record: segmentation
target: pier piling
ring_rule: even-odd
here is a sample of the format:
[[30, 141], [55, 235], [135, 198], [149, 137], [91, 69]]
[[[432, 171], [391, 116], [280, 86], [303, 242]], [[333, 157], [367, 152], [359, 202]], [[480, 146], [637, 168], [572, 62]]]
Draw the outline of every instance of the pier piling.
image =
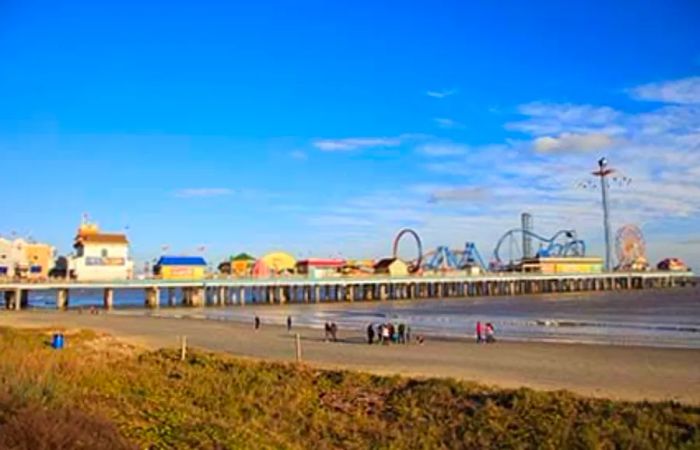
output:
[[114, 289], [110, 288], [105, 288], [103, 292], [103, 306], [105, 310], [112, 310], [114, 301]]
[[56, 305], [58, 310], [64, 310], [68, 308], [69, 304], [69, 289], [58, 289], [56, 293]]
[[159, 308], [159, 288], [155, 287], [148, 287], [145, 292], [146, 295], [145, 302], [146, 307], [153, 309]]
[[168, 305], [173, 308], [176, 304], [176, 297], [175, 288], [171, 287], [168, 287]]

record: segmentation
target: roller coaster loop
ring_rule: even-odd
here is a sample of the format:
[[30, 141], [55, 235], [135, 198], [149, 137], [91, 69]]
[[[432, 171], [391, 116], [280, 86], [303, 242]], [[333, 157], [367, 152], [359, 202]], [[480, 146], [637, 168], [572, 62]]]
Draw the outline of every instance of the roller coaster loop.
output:
[[502, 266], [503, 264], [499, 254], [501, 246], [507, 239], [512, 238], [519, 234], [531, 237], [536, 239], [547, 246], [539, 247], [538, 256], [585, 256], [586, 248], [585, 242], [577, 238], [576, 230], [559, 230], [550, 238], [546, 238], [531, 231], [520, 228], [508, 230], [499, 240], [494, 250], [494, 261], [497, 266]]
[[413, 229], [405, 228], [400, 230], [395, 239], [393, 245], [393, 258], [399, 258], [398, 253], [400, 241], [403, 236], [409, 233], [415, 240], [418, 252], [418, 255], [416, 260], [410, 268], [410, 272], [415, 272], [421, 268], [423, 257], [423, 249], [422, 242], [418, 234]]

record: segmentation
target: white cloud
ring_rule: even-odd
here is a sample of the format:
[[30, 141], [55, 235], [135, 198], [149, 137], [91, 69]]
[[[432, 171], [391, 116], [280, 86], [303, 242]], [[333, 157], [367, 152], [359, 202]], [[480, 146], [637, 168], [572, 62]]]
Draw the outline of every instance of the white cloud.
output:
[[645, 84], [634, 88], [629, 91], [633, 98], [640, 100], [655, 101], [666, 103], [687, 104], [700, 104], [700, 76], [695, 76], [682, 79], [662, 82]]
[[320, 150], [328, 152], [341, 151], [349, 151], [366, 148], [383, 147], [395, 147], [401, 145], [401, 140], [398, 138], [375, 137], [373, 138], [356, 138], [334, 139], [324, 139], [315, 141], [313, 145]]
[[645, 113], [634, 115], [630, 118], [628, 126], [637, 133], [643, 134], [649, 137], [658, 136], [664, 139], [678, 135], [686, 139], [687, 136], [700, 133], [700, 106], [690, 105], [674, 105], [670, 106], [665, 106], [655, 110]]
[[430, 143], [419, 146], [416, 150], [419, 153], [426, 156], [434, 157], [457, 156], [466, 154], [469, 148], [465, 145], [449, 143]]
[[536, 138], [533, 143], [534, 149], [538, 152], [543, 153], [566, 152], [584, 152], [598, 150], [610, 147], [613, 143], [613, 139], [608, 135], [601, 133], [580, 134], [570, 133], [563, 133], [555, 137], [547, 136]]
[[434, 122], [441, 128], [448, 129], [457, 129], [465, 127], [460, 123], [452, 119], [448, 118], [433, 118]]
[[565, 132], [576, 133], [589, 133], [594, 132], [610, 134], [617, 134], [623, 130], [616, 123], [623, 113], [606, 106], [601, 107], [590, 105], [558, 104], [534, 102], [522, 105], [518, 109], [520, 114], [527, 117], [527, 119], [506, 124], [507, 129], [526, 133], [538, 136], [558, 134]]
[[456, 94], [458, 90], [454, 89], [445, 89], [441, 90], [430, 90], [426, 92], [426, 96], [427, 95], [434, 98], [442, 99]]
[[175, 196], [181, 198], [195, 198], [216, 197], [234, 195], [234, 190], [227, 188], [214, 188], [211, 187], [207, 188], [189, 188], [181, 189], [175, 192]]

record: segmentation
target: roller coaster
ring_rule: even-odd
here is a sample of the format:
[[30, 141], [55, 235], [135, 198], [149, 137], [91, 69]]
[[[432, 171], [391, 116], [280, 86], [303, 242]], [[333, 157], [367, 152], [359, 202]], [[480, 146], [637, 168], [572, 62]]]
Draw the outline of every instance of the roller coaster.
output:
[[[586, 256], [586, 245], [584, 241], [578, 238], [575, 230], [571, 229], [559, 230], [549, 238], [540, 235], [527, 228], [517, 228], [509, 230], [498, 240], [493, 253], [493, 259], [489, 266], [485, 263], [476, 246], [473, 242], [467, 242], [463, 250], [453, 250], [446, 246], [439, 246], [436, 250], [424, 253], [422, 240], [416, 231], [406, 228], [399, 231], [393, 242], [393, 258], [399, 258], [399, 249], [402, 238], [408, 235], [415, 241], [417, 253], [415, 259], [407, 260], [409, 272], [414, 273], [424, 270], [429, 271], [448, 271], [467, 270], [477, 266], [481, 271], [498, 270], [508, 270], [519, 264], [524, 259], [532, 257], [559, 257]], [[539, 242], [539, 248], [535, 254], [526, 254], [531, 252], [533, 240]]]
[[[500, 238], [495, 247], [493, 255], [493, 265], [495, 269], [503, 269], [518, 263], [524, 258], [533, 256], [544, 257], [585, 256], [586, 250], [585, 242], [577, 237], [576, 231], [572, 229], [566, 230], [559, 230], [549, 238], [544, 237], [530, 230], [521, 228], [516, 228], [508, 231]], [[530, 239], [538, 240], [540, 245], [536, 255], [525, 255], [523, 249], [519, 247], [519, 241], [524, 243]], [[507, 242], [509, 247], [508, 258], [508, 264], [504, 264], [502, 256], [503, 249], [502, 248]]]
[[436, 250], [423, 254], [423, 245], [418, 233], [411, 229], [406, 228], [399, 231], [393, 243], [393, 257], [398, 259], [399, 247], [402, 238], [409, 234], [415, 241], [417, 249], [417, 257], [409, 263], [409, 272], [414, 273], [421, 270], [444, 271], [464, 270], [473, 267], [479, 267], [482, 271], [486, 271], [487, 267], [476, 246], [473, 242], [466, 242], [464, 250], [453, 250], [446, 246], [439, 246]]
[[473, 267], [479, 267], [482, 271], [486, 271], [487, 267], [473, 242], [466, 242], [464, 250], [453, 250], [446, 246], [440, 246], [434, 251], [424, 255], [423, 269], [427, 270], [438, 271], [464, 270]]

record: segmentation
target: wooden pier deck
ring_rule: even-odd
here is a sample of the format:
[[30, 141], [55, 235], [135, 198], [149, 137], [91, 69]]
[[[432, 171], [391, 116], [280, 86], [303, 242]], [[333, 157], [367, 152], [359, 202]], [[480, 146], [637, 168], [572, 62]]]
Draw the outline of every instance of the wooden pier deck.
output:
[[277, 304], [289, 303], [375, 301], [505, 295], [515, 295], [566, 292], [601, 291], [629, 289], [669, 288], [694, 283], [694, 274], [690, 272], [612, 272], [599, 274], [552, 274], [495, 273], [473, 276], [451, 276], [367, 277], [363, 278], [347, 277], [328, 278], [282, 277], [265, 279], [247, 278], [221, 278], [198, 280], [164, 280], [154, 279], [90, 282], [59, 280], [44, 282], [0, 282], [0, 293], [7, 309], [18, 310], [28, 306], [29, 291], [55, 291], [57, 309], [69, 308], [71, 289], [102, 291], [104, 309], [114, 308], [115, 290], [139, 289], [144, 291], [144, 306], [151, 308], [159, 307], [161, 292], [167, 292], [168, 305], [203, 306], [243, 305], [251, 302]]

